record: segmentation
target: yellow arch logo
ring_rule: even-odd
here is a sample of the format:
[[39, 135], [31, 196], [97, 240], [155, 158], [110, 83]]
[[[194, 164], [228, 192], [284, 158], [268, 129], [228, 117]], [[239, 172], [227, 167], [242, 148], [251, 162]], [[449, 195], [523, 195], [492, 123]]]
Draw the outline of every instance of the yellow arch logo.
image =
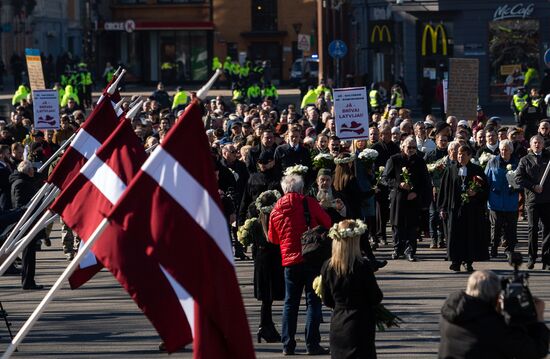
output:
[[444, 24], [440, 24], [435, 27], [435, 29], [429, 24], [425, 26], [423, 31], [421, 48], [422, 56], [426, 56], [427, 52], [426, 46], [426, 42], [428, 37], [429, 32], [431, 39], [431, 43], [432, 53], [435, 54], [437, 53], [437, 42], [440, 31], [441, 33], [442, 53], [445, 57], [447, 54], [447, 38], [445, 29], [443, 25]]
[[387, 25], [375, 25], [372, 30], [370, 40], [371, 44], [375, 42], [376, 36], [378, 33], [378, 42], [383, 42], [384, 40], [384, 33], [386, 36], [387, 42], [390, 43], [392, 42], [392, 39], [390, 31]]

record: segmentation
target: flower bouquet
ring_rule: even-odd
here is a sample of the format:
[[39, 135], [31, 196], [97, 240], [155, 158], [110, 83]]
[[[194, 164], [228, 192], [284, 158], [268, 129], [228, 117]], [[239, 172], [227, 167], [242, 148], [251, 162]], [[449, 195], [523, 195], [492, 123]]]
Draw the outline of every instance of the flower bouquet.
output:
[[292, 175], [294, 174], [303, 176], [303, 175], [307, 174], [308, 168], [307, 166], [299, 165], [295, 165], [293, 166], [287, 167], [284, 173], [285, 176]]
[[410, 190], [412, 190], [413, 187], [411, 181], [411, 176], [409, 171], [407, 167], [403, 166], [401, 170], [401, 178], [402, 180], [405, 184], [410, 186]]
[[489, 161], [495, 157], [495, 156], [487, 152], [483, 152], [479, 157], [478, 162], [481, 167], [485, 169]]
[[508, 184], [509, 188], [514, 189], [519, 189], [520, 187], [518, 183], [517, 182], [516, 173], [513, 169], [513, 168], [512, 164], [508, 164], [506, 167], [507, 172], [506, 173], [506, 177]]
[[469, 203], [470, 201], [470, 197], [467, 192], [469, 190], [470, 190], [477, 193], [481, 190], [483, 183], [483, 179], [479, 176], [474, 176], [470, 182], [468, 187], [467, 190], [461, 194], [461, 199], [463, 204]]
[[327, 153], [318, 153], [313, 159], [313, 164], [314, 168], [318, 170], [324, 168], [329, 168], [333, 167], [334, 162], [334, 158], [331, 154]]
[[241, 244], [245, 247], [247, 247], [253, 242], [252, 227], [258, 222], [258, 218], [251, 218], [246, 220], [242, 226], [238, 229], [237, 234], [237, 238]]
[[434, 162], [427, 165], [428, 170], [430, 174], [439, 174], [443, 172], [446, 166], [447, 158], [447, 156], [444, 157]]
[[376, 181], [375, 186], [374, 184], [373, 189], [377, 189], [381, 179], [382, 175], [384, 172], [385, 168], [384, 166], [380, 166], [376, 172], [375, 170], [375, 175]]
[[359, 153], [358, 158], [358, 159], [367, 163], [373, 163], [377, 158], [379, 154], [376, 150], [367, 148]]

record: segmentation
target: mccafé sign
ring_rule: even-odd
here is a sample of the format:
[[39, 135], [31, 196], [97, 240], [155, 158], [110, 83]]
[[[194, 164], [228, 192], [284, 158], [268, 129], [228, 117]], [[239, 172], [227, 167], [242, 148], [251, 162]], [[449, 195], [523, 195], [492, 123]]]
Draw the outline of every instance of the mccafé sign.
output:
[[375, 43], [376, 38], [378, 34], [378, 42], [380, 43], [384, 42], [391, 43], [392, 39], [390, 31], [388, 25], [375, 25], [372, 30], [370, 40], [371, 43]]
[[494, 13], [493, 17], [493, 21], [511, 18], [525, 18], [531, 16], [534, 11], [534, 3], [528, 4], [518, 3], [514, 5], [503, 5], [497, 8]]
[[431, 49], [433, 54], [437, 54], [437, 45], [440, 34], [441, 36], [441, 51], [442, 55], [447, 56], [447, 37], [445, 29], [443, 24], [439, 24], [434, 28], [431, 24], [427, 24], [423, 31], [422, 37], [421, 50], [422, 56], [427, 56], [427, 42], [429, 38], [431, 41]]

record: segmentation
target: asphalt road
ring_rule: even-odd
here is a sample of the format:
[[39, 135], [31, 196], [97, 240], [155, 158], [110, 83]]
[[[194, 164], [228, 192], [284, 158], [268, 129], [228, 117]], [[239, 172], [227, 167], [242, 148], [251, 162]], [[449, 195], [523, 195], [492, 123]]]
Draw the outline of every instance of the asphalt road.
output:
[[[81, 289], [72, 291], [66, 286], [60, 292], [22, 344], [14, 357], [29, 358], [161, 358], [167, 355], [158, 351], [159, 338], [155, 331], [133, 302], [108, 272], [104, 271]], [[439, 336], [439, 310], [446, 296], [451, 292], [466, 287], [467, 273], [450, 273], [443, 250], [428, 250], [429, 241], [425, 240], [419, 244], [419, 262], [411, 263], [404, 260], [390, 261], [387, 267], [376, 274], [380, 286], [384, 293], [384, 304], [403, 319], [401, 327], [377, 334], [376, 344], [379, 358], [436, 358]], [[1, 279], [0, 299], [8, 313], [14, 331], [18, 330], [47, 291], [24, 291], [20, 289], [19, 277], [6, 276]], [[37, 268], [37, 282], [49, 288], [67, 265], [61, 250], [60, 233], [58, 229], [53, 232], [52, 246], [38, 253]], [[254, 338], [258, 326], [260, 303], [253, 298], [252, 272], [253, 266], [252, 261], [236, 261], [236, 268], [248, 316], [251, 332]], [[538, 263], [536, 269], [532, 271], [530, 283], [533, 293], [550, 304], [550, 272], [542, 272]], [[255, 344], [257, 358], [280, 358], [282, 348], [280, 344]], [[495, 261], [473, 264], [478, 269], [493, 269], [502, 274], [509, 274], [511, 269], [502, 257]], [[305, 354], [303, 334], [305, 315], [305, 306], [302, 301], [298, 329], [298, 354]], [[321, 326], [322, 344], [328, 346], [330, 310], [323, 308], [324, 322]], [[520, 222], [520, 251], [526, 254], [526, 222]], [[8, 332], [0, 321], [0, 352], [6, 348], [8, 341]], [[274, 320], [280, 330], [282, 302], [276, 302], [274, 306]], [[391, 248], [385, 247], [376, 252], [380, 258], [389, 259]], [[192, 358], [192, 352], [188, 350], [170, 356], [176, 358]], [[550, 310], [546, 309], [546, 317], [550, 318]]]

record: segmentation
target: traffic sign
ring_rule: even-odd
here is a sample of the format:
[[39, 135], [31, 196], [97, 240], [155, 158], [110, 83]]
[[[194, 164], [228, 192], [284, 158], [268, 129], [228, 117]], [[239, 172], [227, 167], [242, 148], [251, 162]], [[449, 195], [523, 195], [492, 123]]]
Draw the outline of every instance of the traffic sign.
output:
[[544, 61], [546, 65], [550, 67], [550, 49], [546, 50], [546, 51], [544, 55]]
[[346, 55], [348, 50], [346, 45], [343, 41], [339, 40], [333, 40], [329, 45], [329, 55], [334, 58], [338, 59], [342, 58]]
[[302, 51], [306, 51], [306, 52], [310, 51], [310, 36], [306, 34], [298, 34], [298, 42], [297, 46], [298, 50]]

